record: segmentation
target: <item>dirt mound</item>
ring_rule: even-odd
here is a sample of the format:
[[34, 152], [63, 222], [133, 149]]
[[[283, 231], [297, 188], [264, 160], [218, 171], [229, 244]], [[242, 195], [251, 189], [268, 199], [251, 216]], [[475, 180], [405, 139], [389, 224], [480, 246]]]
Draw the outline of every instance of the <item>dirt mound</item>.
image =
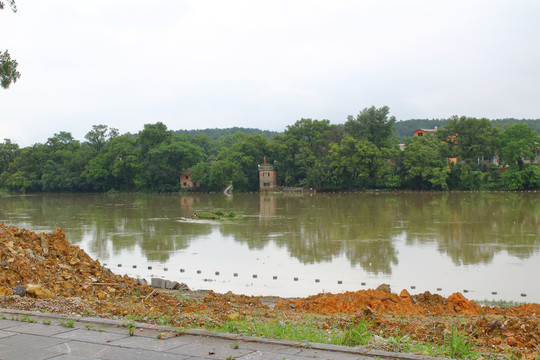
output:
[[469, 301], [461, 293], [456, 293], [447, 298], [427, 292], [412, 296], [404, 289], [399, 295], [380, 290], [361, 290], [354, 292], [347, 292], [339, 294], [323, 293], [306, 298], [279, 302], [275, 307], [281, 309], [293, 309], [297, 311], [306, 311], [327, 314], [358, 314], [366, 311], [377, 313], [400, 315], [418, 315], [422, 314], [445, 315], [461, 314], [476, 315], [483, 313], [481, 307], [473, 301]]

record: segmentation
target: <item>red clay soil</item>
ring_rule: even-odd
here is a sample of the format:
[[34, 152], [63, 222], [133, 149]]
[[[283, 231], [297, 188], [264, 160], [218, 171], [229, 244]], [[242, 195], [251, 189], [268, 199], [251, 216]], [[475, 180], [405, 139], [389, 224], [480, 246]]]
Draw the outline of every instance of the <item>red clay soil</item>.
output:
[[[242, 319], [271, 322], [280, 319], [291, 322], [303, 322], [307, 313], [316, 318], [319, 327], [326, 329], [337, 323], [344, 328], [365, 318], [370, 321], [373, 332], [384, 337], [404, 335], [414, 340], [444, 343], [454, 327], [471, 337], [478, 351], [490, 354], [511, 354], [517, 358], [535, 359], [540, 357], [540, 304], [527, 304], [506, 308], [481, 306], [458, 293], [445, 297], [427, 292], [413, 296], [404, 290], [399, 294], [391, 293], [388, 286], [382, 286], [377, 289], [337, 294], [325, 293], [301, 299], [281, 299], [273, 308], [264, 304], [259, 297], [208, 292], [201, 296], [194, 292], [181, 297], [165, 294], [145, 285], [139, 285], [131, 278], [114, 274], [79, 248], [70, 244], [62, 230], [58, 229], [51, 233], [37, 233], [0, 224], [0, 307], [42, 310], [107, 317], [116, 317], [130, 315], [146, 321], [167, 317], [169, 324], [187, 326], [195, 324], [206, 326], [219, 325], [230, 319]], [[13, 295], [14, 289], [27, 291], [23, 296]]]

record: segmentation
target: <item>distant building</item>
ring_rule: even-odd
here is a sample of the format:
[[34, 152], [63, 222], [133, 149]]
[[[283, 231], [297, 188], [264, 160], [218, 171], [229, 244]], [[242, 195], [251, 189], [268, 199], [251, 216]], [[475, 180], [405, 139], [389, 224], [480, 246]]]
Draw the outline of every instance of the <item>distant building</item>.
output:
[[276, 190], [277, 186], [277, 172], [272, 165], [268, 165], [265, 160], [265, 165], [258, 165], [259, 177], [260, 187], [260, 191]]
[[427, 133], [435, 133], [437, 130], [437, 128], [433, 129], [424, 129], [420, 128], [415, 131], [414, 132], [414, 136], [423, 136]]
[[190, 172], [189, 168], [188, 170], [184, 170], [180, 176], [180, 185], [181, 189], [191, 189], [193, 188], [193, 184], [190, 173]]

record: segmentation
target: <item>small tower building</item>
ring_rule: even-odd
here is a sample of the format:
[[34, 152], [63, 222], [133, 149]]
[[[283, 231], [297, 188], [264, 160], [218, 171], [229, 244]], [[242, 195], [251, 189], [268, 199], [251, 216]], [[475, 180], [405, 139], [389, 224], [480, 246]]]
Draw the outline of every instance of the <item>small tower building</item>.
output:
[[266, 157], [263, 165], [258, 165], [259, 177], [260, 187], [260, 191], [264, 191], [275, 190], [277, 187], [277, 173], [273, 166], [266, 164]]

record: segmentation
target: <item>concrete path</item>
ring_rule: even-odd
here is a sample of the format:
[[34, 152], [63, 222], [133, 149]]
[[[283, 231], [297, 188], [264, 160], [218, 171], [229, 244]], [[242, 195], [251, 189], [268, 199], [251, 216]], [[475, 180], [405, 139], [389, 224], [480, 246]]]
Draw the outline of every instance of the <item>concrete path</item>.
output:
[[257, 338], [230, 334], [224, 334], [194, 330], [188, 330], [183, 334], [175, 334], [176, 328], [137, 323], [132, 336], [121, 321], [91, 318], [6, 309], [0, 309], [0, 359], [13, 360], [44, 359], [67, 360], [100, 359], [128, 360], [151, 359], [205, 359], [228, 360], [236, 359], [247, 360], [257, 359], [261, 360], [280, 359], [297, 360], [324, 359], [347, 360], [351, 359], [396, 358], [416, 360], [431, 358], [407, 354], [397, 354], [350, 347]]

